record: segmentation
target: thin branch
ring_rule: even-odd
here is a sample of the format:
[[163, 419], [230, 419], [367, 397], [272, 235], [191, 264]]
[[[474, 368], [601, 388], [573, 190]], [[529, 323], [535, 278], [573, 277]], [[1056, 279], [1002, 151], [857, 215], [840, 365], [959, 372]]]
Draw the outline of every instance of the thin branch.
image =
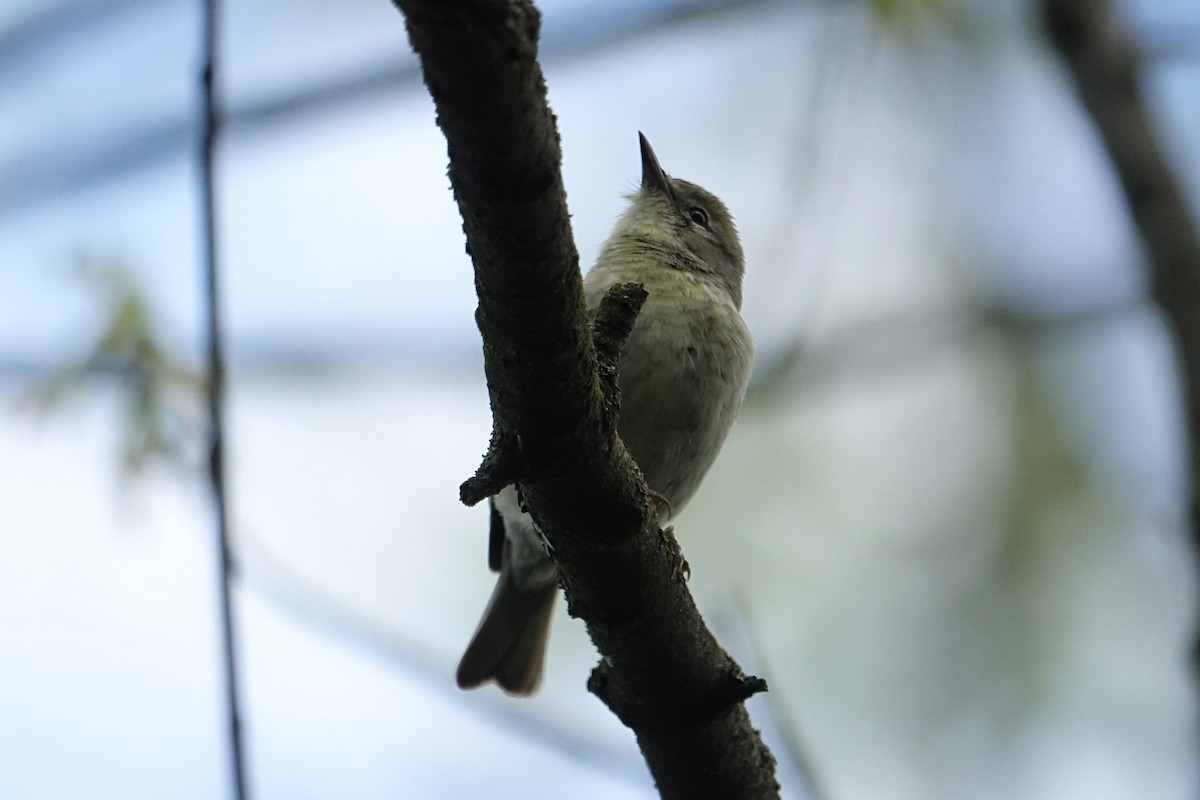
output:
[[[1189, 515], [1194, 556], [1200, 559], [1200, 241], [1194, 213], [1163, 154], [1141, 92], [1138, 55], [1132, 38], [1107, 0], [1042, 0], [1047, 32], [1071, 71], [1081, 99], [1092, 118], [1111, 159], [1148, 257], [1153, 294], [1174, 333], [1185, 392], [1186, 420], [1191, 471]], [[1193, 679], [1200, 683], [1200, 632], [1193, 639], [1192, 661]]]
[[[394, 0], [403, 13], [448, 145], [450, 181], [463, 219], [479, 299], [478, 314], [497, 444], [520, 448], [522, 496], [551, 545], [572, 613], [583, 620], [603, 659], [588, 685], [634, 733], [663, 797], [778, 798], [773, 757], [751, 725], [742, 701], [766, 685], [744, 674], [706, 628], [678, 571], [679, 553], [660, 532], [641, 476], [615, 433], [613, 406], [608, 400], [584, 306], [578, 256], [572, 236], [561, 177], [559, 140], [537, 56], [540, 16], [529, 0]], [[495, 463], [516, 463], [514, 458], [495, 453]]]
[[224, 672], [231, 765], [235, 800], [247, 799], [239, 698], [236, 640], [232, 604], [232, 560], [229, 534], [223, 446], [223, 410], [225, 369], [222, 345], [217, 252], [214, 158], [220, 123], [216, 94], [217, 45], [219, 29], [218, 0], [203, 0], [203, 12], [201, 86], [201, 122], [203, 129], [200, 162], [202, 253], [204, 275], [207, 343], [207, 402], [209, 433], [208, 459], [210, 484], [213, 497], [218, 549], [217, 557]]

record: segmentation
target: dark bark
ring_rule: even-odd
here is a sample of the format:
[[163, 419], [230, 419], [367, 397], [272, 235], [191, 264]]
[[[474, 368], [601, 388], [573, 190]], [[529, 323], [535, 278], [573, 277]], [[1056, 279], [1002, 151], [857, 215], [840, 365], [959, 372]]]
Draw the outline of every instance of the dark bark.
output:
[[[1190, 470], [1189, 524], [1194, 558], [1200, 555], [1200, 403], [1200, 240], [1194, 214], [1161, 150], [1139, 85], [1138, 54], [1133, 39], [1122, 25], [1107, 0], [1043, 0], [1043, 14], [1050, 37], [1072, 73], [1082, 101], [1091, 116], [1116, 170], [1132, 217], [1140, 233], [1148, 260], [1153, 294], [1173, 332], [1184, 391]], [[1193, 638], [1191, 663], [1194, 681], [1200, 681], [1200, 633]]]
[[519, 480], [528, 508], [551, 542], [572, 615], [582, 618], [603, 659], [588, 687], [633, 730], [663, 797], [777, 798], [773, 758], [752, 726], [742, 701], [766, 685], [743, 674], [706, 628], [680, 575], [678, 548], [659, 532], [640, 474], [617, 437], [616, 361], [644, 295], [635, 287], [618, 287], [603, 303], [594, 339], [584, 307], [578, 256], [572, 235], [561, 176], [558, 134], [536, 56], [540, 16], [531, 3], [518, 0], [394, 0], [403, 13], [448, 145], [451, 181], [474, 266], [485, 366], [494, 417], [494, 436], [480, 471], [461, 488], [464, 502], [476, 502], [507, 483]]

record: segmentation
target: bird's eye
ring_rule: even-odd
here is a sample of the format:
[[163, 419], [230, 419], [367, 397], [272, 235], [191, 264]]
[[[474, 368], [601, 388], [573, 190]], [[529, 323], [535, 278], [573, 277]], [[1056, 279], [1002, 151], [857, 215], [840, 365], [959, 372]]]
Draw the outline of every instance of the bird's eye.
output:
[[689, 219], [694, 223], [702, 227], [708, 229], [709, 221], [708, 215], [705, 210], [699, 207], [690, 207], [687, 212]]

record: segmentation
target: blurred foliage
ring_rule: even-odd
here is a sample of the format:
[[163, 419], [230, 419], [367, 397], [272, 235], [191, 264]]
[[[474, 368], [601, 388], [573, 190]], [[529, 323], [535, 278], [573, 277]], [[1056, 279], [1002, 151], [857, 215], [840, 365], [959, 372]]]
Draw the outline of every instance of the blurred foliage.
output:
[[143, 290], [126, 265], [116, 258], [97, 259], [85, 255], [78, 258], [73, 274], [100, 309], [98, 328], [84, 354], [52, 369], [35, 384], [21, 400], [21, 406], [45, 415], [62, 407], [67, 400], [96, 389], [107, 380], [116, 379], [123, 396], [123, 430], [120, 438], [123, 476], [132, 477], [156, 462], [188, 469], [196, 468], [195, 446], [199, 439], [199, 400], [204, 388], [204, 379], [169, 353]]
[[917, 33], [926, 25], [932, 24], [947, 28], [958, 28], [962, 22], [963, 10], [960, 0], [868, 0], [868, 4], [876, 20], [887, 30], [909, 35]]

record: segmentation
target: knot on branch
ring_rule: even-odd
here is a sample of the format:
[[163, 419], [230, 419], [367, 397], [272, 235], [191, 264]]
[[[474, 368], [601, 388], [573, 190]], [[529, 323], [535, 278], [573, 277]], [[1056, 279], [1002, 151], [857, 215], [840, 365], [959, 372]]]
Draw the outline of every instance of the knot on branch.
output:
[[460, 484], [460, 500], [464, 505], [473, 506], [483, 500], [496, 494], [508, 485], [518, 482], [527, 471], [519, 437], [505, 433], [495, 426], [487, 451], [475, 475]]
[[767, 692], [768, 688], [766, 680], [760, 677], [751, 675], [745, 675], [736, 664], [730, 661], [730, 668], [724, 675], [722, 680], [718, 685], [717, 695], [724, 695], [716, 697], [719, 714], [737, 704], [744, 702], [754, 695]]
[[634, 709], [631, 702], [626, 699], [618, 692], [614, 690], [613, 668], [611, 663], [606, 657], [590, 673], [586, 688], [617, 716], [620, 721], [632, 730], [639, 730], [646, 715], [644, 709]]
[[747, 676], [733, 660], [729, 659], [725, 668], [708, 688], [695, 695], [682, 697], [670, 712], [664, 713], [662, 703], [656, 703], [654, 713], [648, 712], [644, 705], [633, 702], [616, 685], [611, 662], [606, 659], [594, 668], [587, 683], [588, 690], [599, 699], [630, 729], [640, 731], [653, 727], [698, 727], [706, 725], [723, 716], [751, 697], [768, 690], [766, 680], [756, 676]]
[[598, 375], [605, 402], [604, 421], [614, 426], [619, 416], [620, 400], [618, 384], [618, 367], [621, 354], [632, 331], [638, 315], [649, 294], [640, 283], [618, 283], [609, 288], [599, 304], [592, 321], [593, 343], [598, 365]]

